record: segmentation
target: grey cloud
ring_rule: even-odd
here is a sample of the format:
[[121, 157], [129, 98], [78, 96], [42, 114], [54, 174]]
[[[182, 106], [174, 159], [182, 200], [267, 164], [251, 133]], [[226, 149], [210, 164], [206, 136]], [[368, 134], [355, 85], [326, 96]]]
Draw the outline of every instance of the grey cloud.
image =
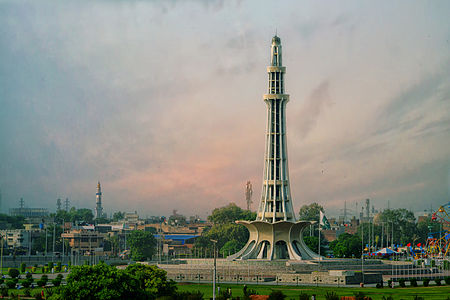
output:
[[294, 123], [296, 124], [300, 134], [301, 138], [306, 137], [310, 131], [314, 128], [318, 118], [325, 107], [332, 104], [331, 99], [329, 88], [329, 80], [324, 80], [314, 89], [306, 102], [302, 106], [301, 110], [296, 116]]

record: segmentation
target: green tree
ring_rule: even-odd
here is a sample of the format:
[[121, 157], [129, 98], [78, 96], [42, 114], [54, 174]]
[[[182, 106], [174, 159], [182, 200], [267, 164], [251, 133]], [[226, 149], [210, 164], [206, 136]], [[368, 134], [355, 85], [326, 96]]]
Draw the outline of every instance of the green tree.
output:
[[129, 246], [131, 251], [131, 255], [134, 260], [141, 261], [151, 258], [155, 252], [156, 240], [152, 233], [144, 231], [136, 230], [130, 233], [127, 237], [127, 243]]
[[417, 239], [418, 240], [414, 241], [414, 244], [421, 242], [419, 243], [425, 244], [429, 235], [430, 231], [432, 233], [436, 233], [440, 231], [440, 223], [438, 222], [433, 222], [430, 217], [424, 220], [423, 220], [417, 224], [417, 232], [416, 230], [417, 235]]
[[394, 228], [393, 232], [394, 242], [396, 244], [406, 244], [413, 241], [417, 233], [416, 231], [417, 227], [416, 227], [414, 214], [410, 211], [400, 208], [402, 209], [388, 209], [383, 211], [378, 219], [379, 223], [383, 222], [385, 226], [386, 233], [391, 234], [392, 232], [392, 228]]
[[21, 216], [10, 216], [6, 214], [0, 214], [0, 230], [9, 229], [22, 229], [24, 228], [23, 224], [25, 223], [25, 217]]
[[112, 221], [116, 222], [121, 220], [125, 218], [124, 217], [125, 213], [123, 212], [117, 211], [119, 212], [116, 212], [113, 214]]
[[[304, 236], [304, 241], [305, 243], [313, 252], [318, 253], [319, 239], [318, 237], [314, 236]], [[320, 253], [323, 257], [325, 254], [326, 249], [325, 247], [328, 243], [323, 236], [321, 234]]]
[[145, 290], [149, 294], [157, 296], [157, 297], [164, 296], [174, 295], [176, 292], [176, 283], [172, 280], [167, 280], [167, 272], [152, 265], [134, 264], [127, 267], [126, 271], [137, 280], [140, 289]]
[[361, 248], [362, 246], [360, 237], [357, 235], [353, 235], [346, 233], [339, 235], [337, 240], [332, 241], [329, 246], [332, 251], [335, 257], [343, 257], [347, 258], [354, 257], [358, 258], [361, 257], [362, 250]]
[[[216, 249], [222, 249], [227, 242], [235, 241], [234, 246], [239, 249], [243, 247], [247, 241], [249, 236], [249, 232], [244, 226], [232, 223], [222, 224], [215, 225], [209, 230], [203, 232], [201, 237], [197, 238], [194, 245], [195, 250], [201, 250], [208, 249], [212, 257], [213, 252], [211, 251], [214, 246], [211, 240], [217, 240]], [[226, 254], [225, 250], [218, 252], [222, 254]]]
[[236, 205], [235, 203], [231, 203], [226, 206], [219, 208], [214, 209], [210, 216], [208, 216], [208, 220], [216, 224], [220, 224], [233, 223], [238, 220], [247, 220], [252, 221], [256, 219], [256, 213], [252, 212], [248, 210], [244, 210]]
[[313, 203], [308, 205], [304, 205], [300, 208], [299, 215], [299, 220], [306, 221], [319, 221], [319, 219], [320, 211], [324, 211], [323, 207], [317, 203]]
[[101, 263], [94, 266], [77, 266], [72, 268], [71, 272], [66, 279], [67, 283], [65, 286], [61, 286], [56, 293], [55, 299], [93, 300], [96, 299], [101, 300], [118, 299], [149, 299], [148, 294], [140, 288], [139, 283], [134, 276], [124, 270], [120, 270], [112, 266]]
[[224, 257], [235, 253], [241, 249], [243, 247], [235, 240], [230, 240], [229, 242], [228, 240], [220, 250], [220, 254]]

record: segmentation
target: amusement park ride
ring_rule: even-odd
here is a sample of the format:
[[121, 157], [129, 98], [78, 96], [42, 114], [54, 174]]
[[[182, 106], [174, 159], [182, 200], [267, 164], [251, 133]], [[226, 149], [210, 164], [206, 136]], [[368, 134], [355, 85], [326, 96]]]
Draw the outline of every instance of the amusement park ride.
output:
[[[449, 214], [450, 210], [450, 201], [444, 205], [439, 207], [437, 211], [433, 213], [431, 218], [432, 222], [440, 223], [440, 230], [436, 232], [430, 232], [427, 241], [425, 249], [426, 249], [426, 254], [431, 257], [444, 257], [450, 255], [450, 218]], [[429, 228], [431, 229], [431, 225]]]

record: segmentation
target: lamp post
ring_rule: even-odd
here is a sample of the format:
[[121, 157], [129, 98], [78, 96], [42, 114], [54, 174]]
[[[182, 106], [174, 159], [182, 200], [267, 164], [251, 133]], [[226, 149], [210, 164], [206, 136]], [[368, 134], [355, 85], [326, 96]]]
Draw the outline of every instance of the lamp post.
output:
[[216, 290], [216, 248], [217, 240], [210, 239], [211, 243], [212, 241], [214, 245], [214, 263], [213, 280], [213, 300], [217, 299], [216, 298], [215, 292]]
[[0, 265], [0, 271], [3, 276], [3, 252], [4, 242], [3, 237], [4, 236], [0, 235], [1, 243], [1, 248], [0, 252], [1, 250]]

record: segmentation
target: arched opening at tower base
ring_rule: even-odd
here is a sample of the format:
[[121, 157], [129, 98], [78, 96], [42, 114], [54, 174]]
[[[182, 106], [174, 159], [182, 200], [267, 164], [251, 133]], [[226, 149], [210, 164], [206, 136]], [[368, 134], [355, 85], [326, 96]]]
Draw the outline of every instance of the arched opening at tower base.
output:
[[274, 259], [287, 259], [289, 258], [287, 245], [285, 241], [280, 241], [276, 242], [274, 250]]

